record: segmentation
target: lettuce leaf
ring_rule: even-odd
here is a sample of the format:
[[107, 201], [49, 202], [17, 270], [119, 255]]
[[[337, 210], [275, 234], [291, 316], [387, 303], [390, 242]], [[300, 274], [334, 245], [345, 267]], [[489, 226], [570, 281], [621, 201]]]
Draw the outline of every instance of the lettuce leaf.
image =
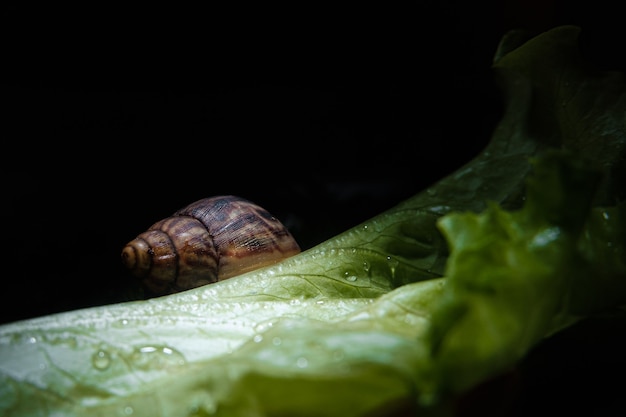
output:
[[472, 387], [511, 368], [541, 340], [587, 316], [623, 305], [626, 294], [624, 191], [619, 182], [625, 173], [624, 75], [590, 72], [577, 53], [577, 27], [561, 26], [529, 40], [515, 31], [504, 37], [494, 61], [494, 71], [507, 101], [506, 111], [485, 150], [455, 172], [380, 215], [279, 264], [204, 287], [164, 297], [78, 310], [0, 325], [0, 412], [5, 416], [39, 415], [214, 416], [322, 415], [329, 416], [395, 415], [424, 412], [443, 415], [450, 403]]
[[[624, 302], [626, 278], [623, 231], [620, 218], [626, 213], [623, 206], [616, 208], [615, 215], [604, 219], [612, 223], [599, 230], [594, 224], [596, 215], [591, 208], [600, 178], [599, 172], [589, 167], [588, 161], [563, 151], [551, 151], [532, 160], [535, 170], [528, 180], [527, 199], [522, 209], [508, 212], [493, 203], [481, 214], [456, 212], [443, 217], [437, 222], [450, 243], [451, 251], [446, 270], [446, 290], [435, 306], [427, 336], [430, 355], [424, 368], [432, 367], [432, 386], [423, 386], [421, 392], [438, 391], [462, 392], [496, 375], [519, 361], [543, 338], [585, 317], [579, 310], [581, 305], [598, 307], [595, 301], [610, 299], [602, 307], [607, 308]], [[609, 247], [611, 255], [589, 256], [588, 245]], [[579, 301], [583, 281], [588, 284], [583, 290], [595, 289], [591, 297]], [[620, 240], [606, 239], [606, 230], [615, 231]], [[603, 280], [608, 276], [617, 285], [605, 286]], [[600, 297], [599, 287], [608, 291]], [[613, 241], [619, 248], [606, 245]], [[584, 314], [592, 314], [589, 307]]]

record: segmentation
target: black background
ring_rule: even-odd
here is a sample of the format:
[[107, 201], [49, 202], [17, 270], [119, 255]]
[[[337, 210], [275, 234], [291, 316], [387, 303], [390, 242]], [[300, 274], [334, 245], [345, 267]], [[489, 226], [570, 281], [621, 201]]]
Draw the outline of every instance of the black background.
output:
[[[131, 279], [120, 263], [120, 252], [125, 243], [156, 221], [198, 198], [219, 194], [238, 194], [259, 203], [286, 223], [305, 249], [379, 213], [418, 192], [470, 159], [486, 144], [503, 108], [491, 71], [491, 60], [502, 34], [518, 27], [537, 33], [565, 23], [582, 26], [582, 49], [591, 62], [603, 69], [625, 69], [619, 9], [610, 2], [510, 1], [498, 2], [409, 2], [410, 6], [344, 6], [315, 4], [261, 8], [242, 4], [231, 8], [65, 6], [3, 6], [2, 95], [4, 257], [2, 322], [136, 298]], [[616, 363], [594, 362], [616, 332], [610, 327], [564, 362], [582, 385], [593, 379], [605, 380]], [[560, 402], [577, 382], [557, 381], [566, 387], [547, 400], [558, 410], [594, 408], [595, 398], [577, 406]], [[551, 350], [562, 338], [578, 338], [578, 328], [536, 352], [537, 358], [556, 368], [564, 356]], [[519, 410], [533, 407], [542, 394], [535, 391]], [[535, 382], [553, 377], [529, 372], [527, 377]], [[602, 383], [597, 394], [613, 392]], [[566, 350], [580, 343], [562, 343]]]

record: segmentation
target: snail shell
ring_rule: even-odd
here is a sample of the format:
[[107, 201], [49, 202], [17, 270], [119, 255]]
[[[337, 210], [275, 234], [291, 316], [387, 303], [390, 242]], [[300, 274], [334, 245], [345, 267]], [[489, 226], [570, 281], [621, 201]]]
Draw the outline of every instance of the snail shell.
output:
[[201, 199], [177, 211], [171, 216], [157, 222], [126, 245], [121, 254], [123, 262], [132, 274], [140, 278], [147, 290], [156, 295], [178, 292], [222, 280], [272, 264], [300, 252], [300, 248], [287, 228], [276, 218], [259, 206], [243, 198], [227, 195]]

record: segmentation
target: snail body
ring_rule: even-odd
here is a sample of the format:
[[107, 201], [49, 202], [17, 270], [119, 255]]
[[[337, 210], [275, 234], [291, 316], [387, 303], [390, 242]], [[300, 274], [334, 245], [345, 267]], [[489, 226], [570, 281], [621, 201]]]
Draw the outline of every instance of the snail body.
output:
[[155, 223], [125, 246], [122, 251], [122, 260], [131, 273], [140, 279], [147, 290], [156, 295], [174, 293], [219, 281], [272, 264], [300, 252], [300, 248], [288, 229], [276, 218], [264, 209], [248, 200], [233, 195], [226, 195], [201, 199], [177, 211], [171, 216]]

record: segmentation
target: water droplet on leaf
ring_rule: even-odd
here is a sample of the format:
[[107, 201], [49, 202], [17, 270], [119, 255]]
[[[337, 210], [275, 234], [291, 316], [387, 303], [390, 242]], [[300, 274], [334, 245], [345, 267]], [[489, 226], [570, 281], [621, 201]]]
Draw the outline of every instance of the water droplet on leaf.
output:
[[350, 282], [353, 282], [357, 280], [358, 278], [356, 274], [353, 270], [347, 270], [349, 271], [344, 271], [343, 276], [344, 274], [344, 279], [345, 279]]
[[308, 361], [307, 359], [303, 357], [299, 357], [296, 362], [297, 367], [300, 368], [306, 368], [308, 365]]
[[111, 362], [111, 356], [109, 352], [103, 349], [99, 349], [93, 354], [92, 359], [92, 363], [95, 368], [99, 370], [106, 370], [110, 366]]
[[397, 267], [399, 263], [395, 258], [394, 260], [391, 256], [387, 256], [387, 260], [389, 264], [391, 276], [393, 278], [395, 277], [396, 267]]
[[135, 367], [146, 370], [151, 369], [163, 369], [175, 366], [185, 365], [185, 360], [182, 354], [175, 349], [165, 346], [148, 345], [136, 348], [131, 355], [131, 361]]

